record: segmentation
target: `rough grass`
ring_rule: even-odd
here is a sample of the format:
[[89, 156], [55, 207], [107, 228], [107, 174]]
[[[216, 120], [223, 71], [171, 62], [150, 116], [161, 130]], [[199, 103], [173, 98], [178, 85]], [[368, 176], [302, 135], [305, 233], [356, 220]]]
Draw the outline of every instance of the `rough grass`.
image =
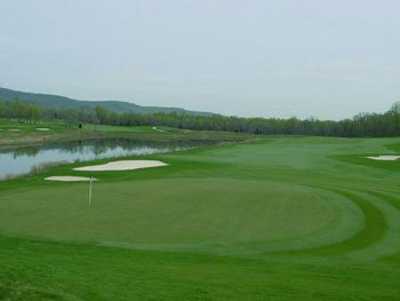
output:
[[150, 157], [171, 163], [169, 167], [131, 172], [94, 173], [100, 180], [95, 187], [94, 207], [88, 209], [86, 197], [87, 185], [80, 183], [47, 183], [42, 180], [45, 176], [65, 174], [90, 175], [71, 171], [72, 165], [54, 167], [41, 174], [0, 183], [0, 290], [0, 298], [11, 300], [312, 300], [399, 300], [400, 254], [400, 231], [399, 162], [378, 162], [362, 158], [366, 154], [394, 153], [400, 139], [338, 139], [334, 138], [280, 137], [233, 145], [218, 146]]

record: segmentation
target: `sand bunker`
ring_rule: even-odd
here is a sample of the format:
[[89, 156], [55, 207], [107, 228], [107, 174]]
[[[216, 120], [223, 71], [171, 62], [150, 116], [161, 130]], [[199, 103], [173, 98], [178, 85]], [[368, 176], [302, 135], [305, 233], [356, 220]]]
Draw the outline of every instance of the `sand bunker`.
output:
[[379, 155], [381, 156], [376, 156], [366, 157], [369, 159], [383, 161], [394, 161], [400, 159], [400, 156], [396, 155]]
[[50, 128], [36, 128], [37, 131], [50, 131]]
[[[88, 177], [70, 176], [53, 176], [45, 178], [45, 180], [49, 181], [53, 181], [70, 182], [75, 182], [90, 181], [90, 178]], [[97, 179], [96, 178], [92, 178], [92, 181], [97, 181]]]
[[153, 130], [156, 131], [163, 133], [165, 132], [165, 131], [156, 127], [152, 127]]
[[97, 165], [82, 167], [74, 168], [74, 170], [79, 171], [121, 171], [141, 169], [148, 168], [165, 166], [169, 165], [161, 161], [149, 160], [124, 160], [122, 161], [118, 161], [110, 162], [105, 164]]

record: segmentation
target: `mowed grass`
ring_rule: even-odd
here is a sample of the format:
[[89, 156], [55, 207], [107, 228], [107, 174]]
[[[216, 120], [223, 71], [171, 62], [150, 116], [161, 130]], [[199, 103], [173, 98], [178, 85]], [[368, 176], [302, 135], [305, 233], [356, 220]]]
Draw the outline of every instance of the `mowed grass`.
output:
[[[173, 249], [189, 248], [194, 250], [235, 252], [234, 244], [288, 240], [313, 235], [322, 229], [335, 226], [342, 212], [340, 207], [326, 195], [315, 193], [310, 189], [295, 186], [289, 187], [278, 183], [211, 178], [206, 180], [190, 179], [160, 179], [146, 182], [124, 181], [115, 183], [99, 182], [95, 184], [93, 207], [89, 209], [87, 199], [88, 184], [47, 186], [31, 191], [28, 196], [26, 191], [11, 193], [1, 198], [0, 207], [0, 228], [9, 235], [26, 235], [56, 240], [79, 241], [93, 241], [106, 244], [124, 245], [134, 247], [158, 249], [168, 248]], [[346, 218], [358, 218], [352, 215]], [[247, 251], [253, 251], [250, 245]]]
[[366, 155], [395, 153], [400, 139], [356, 139], [289, 137], [276, 137], [232, 145], [213, 146], [182, 152], [147, 157], [166, 161], [170, 166], [132, 172], [93, 173], [100, 180], [95, 184], [93, 206], [89, 209], [86, 183], [50, 183], [42, 180], [47, 175], [94, 175], [71, 171], [78, 164], [56, 167], [41, 174], [0, 183], [0, 298], [12, 300], [400, 300], [400, 199], [399, 194], [400, 162], [377, 162], [366, 159]]

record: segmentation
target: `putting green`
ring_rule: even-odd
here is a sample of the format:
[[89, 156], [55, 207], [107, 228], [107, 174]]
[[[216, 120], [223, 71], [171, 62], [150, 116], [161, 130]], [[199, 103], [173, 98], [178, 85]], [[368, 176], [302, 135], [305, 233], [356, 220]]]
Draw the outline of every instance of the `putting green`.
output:
[[[128, 182], [96, 183], [94, 191], [94, 206], [88, 209], [87, 196], [87, 184], [60, 185], [12, 193], [0, 198], [0, 230], [7, 234], [38, 237], [55, 240], [82, 241], [93, 241], [105, 244], [124, 246], [132, 248], [169, 249], [191, 249], [200, 251], [225, 252], [232, 249], [232, 244], [240, 244], [234, 248], [236, 252], [256, 252], [307, 247], [330, 243], [341, 240], [356, 232], [362, 226], [362, 215], [352, 203], [331, 193], [300, 186], [267, 181], [244, 181], [224, 179], [177, 179], [140, 182]], [[327, 231], [330, 239], [325, 239]]]

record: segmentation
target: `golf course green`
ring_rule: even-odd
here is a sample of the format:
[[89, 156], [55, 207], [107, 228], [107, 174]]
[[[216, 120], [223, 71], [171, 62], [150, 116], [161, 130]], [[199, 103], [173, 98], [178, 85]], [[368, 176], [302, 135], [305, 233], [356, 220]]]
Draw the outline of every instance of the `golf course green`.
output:
[[[107, 162], [111, 159], [55, 166], [35, 174], [0, 182], [0, 300], [386, 300], [400, 300], [400, 161], [373, 161], [366, 157], [400, 153], [400, 138], [357, 139], [284, 136], [255, 138], [240, 142], [211, 145], [173, 153], [127, 158], [123, 159], [160, 160], [168, 166], [131, 171], [109, 171], [99, 172], [73, 171], [75, 167]], [[88, 182], [69, 183], [44, 181], [47, 176], [95, 176], [98, 180], [93, 185], [92, 206], [88, 205]]]

